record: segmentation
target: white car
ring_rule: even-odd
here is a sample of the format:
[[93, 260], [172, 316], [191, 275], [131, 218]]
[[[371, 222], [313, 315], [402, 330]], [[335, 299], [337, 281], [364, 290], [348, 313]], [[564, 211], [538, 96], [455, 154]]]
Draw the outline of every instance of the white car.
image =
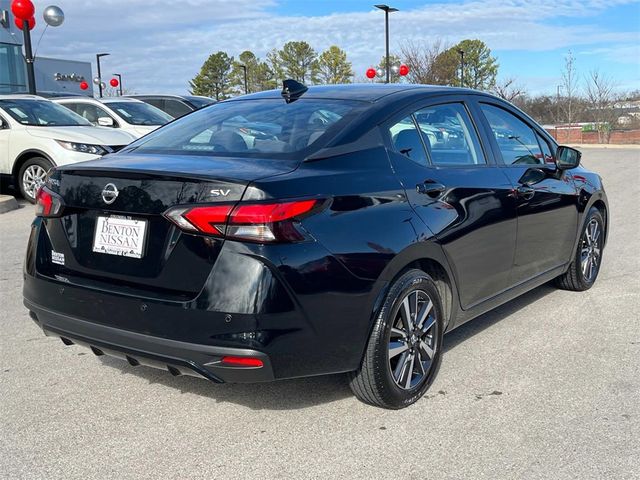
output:
[[90, 122], [65, 108], [39, 96], [29, 95], [0, 95], [0, 175], [19, 188], [23, 196], [33, 204], [37, 189], [44, 180], [47, 172], [51, 167], [95, 159], [105, 154], [118, 151], [133, 141], [135, 137], [127, 133], [109, 128], [93, 126]]
[[95, 125], [110, 127], [123, 130], [138, 138], [173, 120], [172, 116], [153, 106], [136, 99], [119, 97], [110, 97], [99, 100], [88, 97], [70, 97], [68, 98], [54, 98], [53, 101], [70, 109], [90, 122]]

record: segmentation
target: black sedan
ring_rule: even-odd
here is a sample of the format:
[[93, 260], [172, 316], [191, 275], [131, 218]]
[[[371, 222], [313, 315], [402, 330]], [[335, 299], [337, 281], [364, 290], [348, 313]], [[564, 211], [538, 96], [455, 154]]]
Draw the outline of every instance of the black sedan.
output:
[[[173, 375], [194, 375], [218, 382], [250, 382], [348, 372], [353, 393], [371, 405], [400, 409], [418, 400], [432, 384], [442, 359], [443, 333], [552, 279], [562, 288], [581, 292], [591, 287], [598, 278], [610, 212], [600, 176], [581, 167], [579, 151], [560, 146], [526, 114], [494, 96], [466, 89], [401, 85], [361, 85], [310, 87], [286, 80], [284, 90], [265, 92], [221, 102], [162, 127], [119, 152], [95, 161], [56, 168], [40, 191], [25, 262], [24, 303], [45, 333], [90, 348], [96, 355], [111, 354], [131, 363], [161, 367]], [[455, 141], [426, 132], [430, 116], [457, 133]]]
[[130, 98], [134, 98], [142, 101], [156, 107], [175, 118], [181, 117], [187, 114], [215, 103], [217, 102], [213, 99], [208, 97], [192, 95], [173, 95], [163, 94], [159, 95], [149, 94], [140, 94], [136, 95], [129, 95]]

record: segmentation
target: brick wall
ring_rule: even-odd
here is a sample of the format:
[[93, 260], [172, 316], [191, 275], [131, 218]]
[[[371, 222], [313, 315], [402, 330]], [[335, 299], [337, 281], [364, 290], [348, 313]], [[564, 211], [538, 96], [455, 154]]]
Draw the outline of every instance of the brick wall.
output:
[[[559, 144], [569, 144], [573, 143], [584, 144], [596, 144], [600, 143], [598, 133], [596, 132], [583, 132], [582, 127], [576, 126], [577, 127], [550, 128], [546, 130], [556, 139]], [[640, 129], [634, 130], [616, 130], [612, 131], [608, 143], [613, 144], [640, 144]]]

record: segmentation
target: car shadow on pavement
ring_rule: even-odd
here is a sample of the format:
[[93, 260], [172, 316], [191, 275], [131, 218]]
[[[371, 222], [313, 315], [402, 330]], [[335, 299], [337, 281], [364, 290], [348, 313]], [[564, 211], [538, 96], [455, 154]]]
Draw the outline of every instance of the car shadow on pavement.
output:
[[[119, 359], [106, 356], [99, 357], [103, 365], [119, 370], [124, 375], [134, 375], [145, 380], [150, 384], [160, 384], [184, 393], [188, 393], [210, 398], [216, 402], [229, 402], [257, 410], [289, 410], [302, 409], [343, 400], [352, 396], [348, 383], [347, 375], [343, 374], [312, 377], [253, 384], [216, 384], [202, 379], [186, 376], [174, 377], [167, 372], [143, 366], [134, 367]], [[461, 326], [445, 336], [445, 352], [453, 349], [461, 343], [556, 290], [553, 286], [546, 284], [531, 291]]]
[[546, 283], [476, 318], [462, 325], [445, 335], [444, 340], [444, 351], [446, 352], [455, 348], [456, 346], [495, 324], [503, 320], [522, 309], [548, 295], [559, 290], [551, 283]]

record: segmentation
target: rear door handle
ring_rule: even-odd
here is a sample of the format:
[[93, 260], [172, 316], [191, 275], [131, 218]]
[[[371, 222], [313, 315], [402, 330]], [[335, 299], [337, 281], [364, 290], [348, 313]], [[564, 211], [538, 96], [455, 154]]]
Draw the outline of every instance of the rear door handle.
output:
[[437, 197], [445, 191], [446, 187], [442, 184], [434, 182], [425, 182], [416, 185], [416, 191], [421, 194], [425, 194], [431, 197]]
[[518, 196], [526, 200], [530, 200], [534, 195], [536, 190], [531, 187], [524, 185], [520, 185], [517, 189]]

